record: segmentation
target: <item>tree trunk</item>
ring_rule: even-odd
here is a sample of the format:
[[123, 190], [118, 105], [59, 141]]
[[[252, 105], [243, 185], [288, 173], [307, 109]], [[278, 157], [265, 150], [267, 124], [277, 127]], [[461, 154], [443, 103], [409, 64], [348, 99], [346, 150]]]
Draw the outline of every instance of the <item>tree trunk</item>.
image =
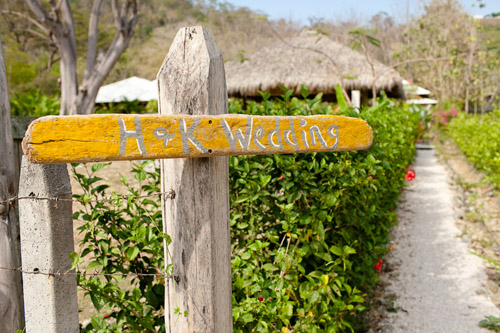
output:
[[76, 55], [76, 50], [71, 50], [71, 44], [69, 40], [65, 38], [59, 39], [58, 47], [61, 57], [60, 64], [61, 86], [61, 96], [60, 115], [65, 115], [76, 114], [78, 109], [77, 110], [76, 100], [78, 88], [78, 82], [76, 68], [76, 64], [77, 60]]
[[484, 80], [481, 72], [480, 85], [480, 101], [481, 115], [483, 115], [484, 117], [486, 110], [485, 112], [484, 94]]
[[14, 332], [18, 329], [24, 329], [22, 290], [22, 280], [21, 273], [5, 270], [5, 268], [16, 268], [21, 267], [19, 227], [15, 206], [15, 201], [11, 203], [5, 201], [11, 198], [15, 197], [17, 193], [18, 181], [16, 177], [16, 158], [14, 152], [10, 112], [10, 106], [5, 68], [2, 48], [1, 37], [0, 39], [0, 127], [3, 129], [0, 132], [0, 151], [2, 151], [2, 157], [0, 160], [0, 268], [0, 314], [0, 332]]
[[49, 30], [61, 57], [60, 67], [61, 91], [60, 115], [87, 114], [92, 114], [98, 90], [122, 54], [126, 49], [133, 35], [138, 18], [138, 0], [124, 0], [120, 8], [118, 0], [111, 0], [116, 29], [113, 41], [103, 56], [98, 59], [97, 54], [98, 19], [103, 0], [94, 0], [89, 20], [89, 24], [86, 66], [82, 83], [79, 85], [77, 73], [77, 53], [74, 21], [68, 0], [61, 0], [57, 2], [50, 2], [50, 13], [36, 0], [25, 0], [33, 12], [44, 26]]

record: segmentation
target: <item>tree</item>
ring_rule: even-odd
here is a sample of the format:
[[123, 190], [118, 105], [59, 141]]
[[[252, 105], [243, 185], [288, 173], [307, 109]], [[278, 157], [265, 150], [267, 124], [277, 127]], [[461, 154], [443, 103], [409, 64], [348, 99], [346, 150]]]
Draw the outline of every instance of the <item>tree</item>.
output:
[[60, 115], [77, 114], [88, 114], [92, 113], [98, 90], [119, 59], [121, 55], [126, 49], [134, 33], [136, 24], [139, 16], [138, 12], [138, 0], [123, 0], [120, 4], [118, 0], [111, 0], [111, 7], [115, 25], [115, 32], [113, 40], [105, 52], [98, 50], [98, 26], [103, 0], [94, 0], [89, 15], [86, 62], [82, 82], [78, 83], [77, 62], [77, 44], [75, 22], [69, 0], [48, 0], [46, 4], [41, 0], [25, 0], [38, 21], [41, 32], [47, 34], [59, 53], [60, 59], [61, 104]]
[[478, 41], [477, 24], [474, 19], [464, 12], [459, 2], [455, 0], [431, 0], [424, 8], [423, 15], [411, 21], [405, 28], [402, 39], [402, 46], [397, 52], [397, 56], [400, 61], [398, 68], [407, 78], [432, 89], [436, 97], [441, 101], [452, 100], [465, 100], [465, 107], [467, 111], [469, 99], [476, 90], [473, 83], [477, 81], [477, 56], [482, 44]]
[[376, 81], [381, 76], [376, 74], [374, 62], [369, 50], [369, 45], [376, 46], [374, 47], [380, 48], [380, 40], [376, 38], [371, 35], [377, 33], [377, 30], [372, 29], [368, 29], [358, 27], [348, 32], [352, 37], [350, 44], [353, 49], [362, 52], [366, 60], [370, 67], [372, 76], [373, 77], [372, 84], [372, 105], [376, 104], [377, 91], [376, 90]]

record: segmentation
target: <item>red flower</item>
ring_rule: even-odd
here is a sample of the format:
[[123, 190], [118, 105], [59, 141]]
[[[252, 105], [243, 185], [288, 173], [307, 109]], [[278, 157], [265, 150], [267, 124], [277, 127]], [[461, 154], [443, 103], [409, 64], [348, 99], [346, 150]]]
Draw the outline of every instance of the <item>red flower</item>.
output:
[[280, 176], [280, 178], [278, 179], [283, 180], [284, 178], [284, 176]]
[[407, 181], [411, 181], [415, 179], [416, 175], [415, 171], [411, 170], [408, 170], [405, 176], [405, 180]]
[[380, 259], [379, 259], [377, 264], [374, 266], [375, 270], [380, 271], [381, 269], [381, 265], [382, 267], [383, 261]]
[[261, 303], [263, 300], [263, 296], [259, 296], [258, 299]]

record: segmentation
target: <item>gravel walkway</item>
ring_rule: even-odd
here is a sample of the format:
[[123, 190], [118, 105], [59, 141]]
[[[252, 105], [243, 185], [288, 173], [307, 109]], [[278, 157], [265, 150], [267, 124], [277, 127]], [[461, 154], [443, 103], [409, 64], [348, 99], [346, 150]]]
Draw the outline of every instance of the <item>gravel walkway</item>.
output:
[[383, 320], [377, 324], [377, 332], [492, 332], [478, 327], [478, 322], [488, 315], [500, 316], [500, 310], [488, 299], [486, 287], [487, 277], [482, 259], [470, 253], [468, 248], [460, 236], [460, 232], [455, 223], [457, 215], [454, 205], [454, 194], [449, 184], [450, 180], [443, 166], [438, 163], [433, 150], [419, 150], [412, 169], [416, 171], [416, 179], [410, 182], [398, 211], [400, 224], [394, 229], [392, 237], [393, 252], [386, 258], [389, 271], [382, 274], [382, 281], [385, 285], [384, 297], [391, 297], [393, 312], [388, 312]]

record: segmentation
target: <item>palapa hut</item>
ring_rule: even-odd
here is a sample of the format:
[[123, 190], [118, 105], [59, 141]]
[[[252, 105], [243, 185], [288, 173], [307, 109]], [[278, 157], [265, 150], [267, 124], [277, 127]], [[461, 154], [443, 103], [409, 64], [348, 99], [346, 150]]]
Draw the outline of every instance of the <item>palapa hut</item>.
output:
[[259, 95], [258, 91], [270, 92], [274, 96], [283, 94], [281, 85], [294, 90], [296, 95], [300, 94], [301, 87], [304, 83], [311, 94], [324, 93], [325, 97], [330, 100], [334, 98], [336, 85], [340, 84], [349, 95], [351, 90], [361, 90], [362, 101], [366, 101], [371, 95], [373, 84], [378, 95], [383, 89], [390, 97], [404, 98], [402, 79], [398, 72], [374, 59], [368, 59], [362, 54], [332, 40], [328, 36], [320, 35], [315, 31], [303, 30], [298, 36], [278, 41], [255, 52], [242, 62], [233, 60], [226, 62], [225, 66], [228, 94], [234, 97], [251, 98]]

